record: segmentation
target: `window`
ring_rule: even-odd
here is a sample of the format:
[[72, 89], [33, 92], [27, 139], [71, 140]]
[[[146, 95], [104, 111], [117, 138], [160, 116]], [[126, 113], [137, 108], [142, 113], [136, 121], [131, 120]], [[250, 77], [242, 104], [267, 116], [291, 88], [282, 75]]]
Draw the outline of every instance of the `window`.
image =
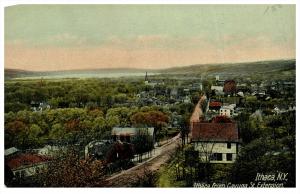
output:
[[211, 160], [214, 161], [222, 161], [222, 153], [213, 153], [211, 156]]
[[227, 143], [227, 149], [231, 149], [231, 143]]
[[232, 161], [232, 154], [231, 153], [227, 153], [226, 156], [227, 161]]

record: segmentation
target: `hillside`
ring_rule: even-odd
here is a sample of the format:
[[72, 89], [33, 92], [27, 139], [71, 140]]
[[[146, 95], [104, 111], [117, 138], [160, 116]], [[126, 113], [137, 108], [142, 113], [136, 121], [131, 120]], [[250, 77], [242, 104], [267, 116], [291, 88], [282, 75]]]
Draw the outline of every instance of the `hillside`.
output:
[[246, 75], [253, 73], [266, 73], [271, 72], [282, 71], [295, 70], [296, 65], [296, 61], [294, 60], [277, 60], [275, 61], [265, 61], [255, 62], [243, 63], [221, 64], [212, 64], [194, 65], [190, 66], [173, 68], [165, 69], [161, 71], [162, 73], [175, 74], [203, 74], [201, 73], [209, 74], [207, 73], [214, 74], [233, 74], [231, 73], [238, 74], [248, 74]]
[[202, 75], [214, 76], [215, 75], [221, 75], [222, 77], [233, 76], [254, 75], [259, 76], [272, 75], [272, 76], [276, 75], [280, 76], [285, 75], [294, 75], [296, 66], [296, 60], [278, 60], [274, 61], [269, 61], [251, 62], [245, 63], [211, 64], [194, 65], [182, 67], [178, 67], [165, 69], [161, 70], [137, 69], [130, 68], [112, 69], [98, 69], [78, 70], [56, 71], [40, 72], [19, 70], [13, 69], [5, 69], [5, 79], [24, 78], [32, 78], [34, 79], [43, 77], [54, 78], [62, 78], [66, 77], [73, 78], [73, 77], [77, 78], [98, 77], [96, 78], [109, 77], [136, 76], [144, 76], [146, 72], [163, 76], [195, 75], [197, 76]]

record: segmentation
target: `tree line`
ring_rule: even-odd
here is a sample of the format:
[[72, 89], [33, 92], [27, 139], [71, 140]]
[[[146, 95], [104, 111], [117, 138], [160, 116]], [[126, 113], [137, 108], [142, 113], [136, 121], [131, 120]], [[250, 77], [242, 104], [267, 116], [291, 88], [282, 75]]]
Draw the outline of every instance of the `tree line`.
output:
[[111, 135], [111, 129], [116, 126], [123, 127], [133, 126], [154, 127], [155, 129], [155, 133], [159, 133], [169, 122], [169, 118], [168, 113], [158, 109], [158, 107], [144, 107], [140, 108], [136, 107], [129, 108], [125, 107], [119, 107], [117, 108], [112, 108], [107, 110], [106, 115], [101, 109], [73, 108], [51, 109], [40, 112], [36, 112], [24, 110], [16, 113], [10, 112], [5, 114], [5, 147], [17, 146], [20, 149], [36, 148], [52, 140], [65, 142], [70, 144], [79, 142], [85, 144], [95, 139], [109, 139]]

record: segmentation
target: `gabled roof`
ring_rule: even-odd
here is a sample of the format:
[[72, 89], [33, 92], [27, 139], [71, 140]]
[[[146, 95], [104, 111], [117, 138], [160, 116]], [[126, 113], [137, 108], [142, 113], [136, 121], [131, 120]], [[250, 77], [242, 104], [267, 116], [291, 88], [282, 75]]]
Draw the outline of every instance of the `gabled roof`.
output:
[[210, 102], [209, 106], [212, 107], [221, 107], [222, 105], [222, 103], [217, 101], [214, 101]]
[[191, 131], [192, 135], [192, 141], [239, 141], [237, 124], [235, 123], [214, 123], [194, 122], [196, 123], [192, 123], [192, 127]]
[[24, 166], [24, 167], [27, 166], [38, 164], [50, 161], [50, 158], [45, 156], [37, 155], [39, 154], [27, 153], [23, 153], [25, 154], [20, 154], [6, 160], [5, 162], [12, 170], [17, 169]]
[[153, 127], [147, 128], [141, 128], [125, 127], [114, 127], [111, 134], [114, 135], [118, 135], [116, 136], [123, 135], [128, 135], [132, 136], [137, 134], [139, 130], [143, 131], [147, 131], [149, 135], [153, 135], [154, 133], [154, 129]]

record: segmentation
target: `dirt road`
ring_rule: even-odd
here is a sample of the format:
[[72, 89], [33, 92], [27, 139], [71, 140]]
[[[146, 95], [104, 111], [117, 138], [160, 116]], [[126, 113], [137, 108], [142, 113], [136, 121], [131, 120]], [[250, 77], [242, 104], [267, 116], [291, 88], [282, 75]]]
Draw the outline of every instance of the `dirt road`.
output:
[[133, 183], [137, 182], [139, 178], [143, 175], [143, 174], [146, 168], [147, 169], [151, 171], [157, 171], [160, 167], [161, 165], [165, 163], [170, 159], [171, 155], [175, 151], [176, 147], [180, 144], [180, 138], [179, 134], [173, 138], [166, 144], [156, 149], [155, 153], [152, 158], [151, 158], [144, 162], [139, 164], [136, 166], [127, 170], [121, 172], [107, 179], [106, 178], [107, 183], [107, 187], [128, 187], [132, 186]]
[[203, 95], [199, 100], [196, 106], [195, 107], [195, 108], [190, 119], [190, 123], [202, 121], [200, 120], [203, 119], [203, 112], [201, 108], [201, 104], [207, 99], [205, 95]]

